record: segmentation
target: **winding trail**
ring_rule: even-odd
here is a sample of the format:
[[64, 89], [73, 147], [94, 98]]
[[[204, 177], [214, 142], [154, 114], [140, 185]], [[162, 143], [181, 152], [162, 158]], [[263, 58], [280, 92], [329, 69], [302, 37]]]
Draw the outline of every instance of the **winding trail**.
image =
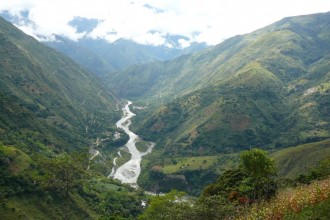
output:
[[101, 155], [99, 151], [92, 148], [89, 150], [89, 152], [92, 156], [93, 157], [89, 158], [89, 162], [87, 168], [87, 172], [90, 168], [90, 163], [96, 156]]
[[133, 187], [138, 187], [137, 180], [140, 174], [141, 170], [140, 164], [143, 156], [151, 152], [155, 144], [154, 142], [149, 142], [148, 148], [146, 152], [142, 152], [138, 151], [135, 144], [140, 140], [136, 134], [129, 130], [129, 127], [131, 123], [131, 118], [136, 115], [130, 111], [129, 106], [133, 103], [129, 100], [123, 109], [122, 107], [123, 117], [116, 123], [117, 127], [122, 129], [129, 135], [129, 139], [126, 145], [131, 155], [131, 159], [127, 162], [121, 166], [116, 169], [116, 157], [113, 162], [114, 166], [111, 173], [108, 177], [111, 177], [119, 180], [123, 183], [129, 184]]

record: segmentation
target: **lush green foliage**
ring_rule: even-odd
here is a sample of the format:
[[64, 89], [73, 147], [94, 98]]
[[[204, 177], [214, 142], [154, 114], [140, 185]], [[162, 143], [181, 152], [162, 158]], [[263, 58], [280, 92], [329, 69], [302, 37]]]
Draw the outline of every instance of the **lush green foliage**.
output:
[[[259, 183], [260, 177], [269, 178], [275, 174], [274, 163], [263, 151], [255, 149], [241, 153], [241, 167], [248, 166], [244, 169], [228, 170], [220, 176], [216, 183], [212, 184], [205, 188], [203, 194], [197, 199], [184, 198], [182, 193], [173, 191], [163, 196], [152, 197], [147, 210], [138, 218], [142, 219], [252, 219], [308, 219], [316, 217], [319, 219], [327, 219], [329, 207], [329, 198], [330, 194], [329, 187], [329, 177], [321, 181], [315, 181], [308, 185], [298, 185], [293, 188], [285, 186], [277, 191], [275, 196], [275, 191], [271, 192], [271, 198], [265, 194], [257, 200], [249, 200], [247, 196], [256, 195], [260, 195], [260, 187], [269, 190], [268, 182]], [[324, 172], [330, 170], [329, 161], [326, 159], [320, 163], [321, 165], [315, 169], [320, 171], [326, 176]], [[256, 173], [246, 168], [254, 167], [257, 163], [266, 171], [264, 174], [260, 172]], [[251, 191], [245, 191], [248, 187]]]
[[41, 186], [45, 188], [45, 189], [49, 189], [57, 192], [68, 198], [70, 192], [71, 192], [80, 185], [82, 180], [87, 181], [86, 174], [86, 170], [85, 166], [88, 164], [88, 160], [87, 155], [77, 155], [71, 156], [67, 154], [63, 154], [54, 158], [48, 159], [50, 158], [42, 158], [38, 163], [40, 172], [44, 175], [40, 181]]
[[[139, 217], [142, 219], [202, 219], [222, 219], [236, 216], [240, 213], [240, 209], [234, 206], [241, 207], [263, 199], [268, 199], [276, 193], [276, 184], [271, 178], [276, 172], [274, 162], [268, 157], [264, 151], [257, 149], [252, 150], [243, 152], [240, 156], [240, 165], [243, 169], [228, 170], [222, 174], [216, 182], [206, 187], [200, 197], [197, 201], [187, 201], [183, 199], [182, 194], [173, 191], [163, 196], [159, 196], [152, 198], [149, 206], [145, 212]], [[252, 169], [258, 165], [258, 172]]]
[[30, 158], [23, 153], [13, 147], [3, 147], [0, 148], [0, 173], [1, 177], [0, 186], [0, 215], [1, 219], [14, 219], [21, 218], [42, 219], [46, 218], [59, 219], [98, 219], [103, 218], [132, 219], [142, 212], [141, 200], [146, 198], [142, 191], [135, 191], [131, 188], [120, 184], [119, 182], [102, 177], [86, 171], [87, 161], [86, 154], [76, 154], [72, 156], [64, 154], [51, 158], [42, 157]]
[[156, 219], [172, 219], [181, 220], [190, 219], [194, 220], [205, 219], [224, 219], [235, 216], [237, 212], [232, 204], [228, 203], [227, 200], [220, 196], [202, 197], [195, 201], [184, 198], [183, 193], [175, 191], [172, 191], [162, 196], [157, 196], [152, 198], [148, 207], [144, 213], [137, 218], [139, 219], [151, 220]]
[[167, 219], [171, 218], [176, 219], [177, 217], [176, 215], [178, 214], [180, 206], [179, 207], [176, 203], [180, 200], [181, 200], [184, 194], [184, 193], [179, 192], [175, 191], [171, 191], [171, 192], [163, 196], [155, 196], [155, 197], [151, 199], [148, 209], [141, 215], [140, 214], [139, 219], [143, 220], [144, 219]]
[[221, 175], [215, 184], [212, 184], [205, 188], [203, 192], [203, 196], [220, 195], [232, 201], [235, 201], [242, 204], [254, 202], [263, 199], [269, 199], [275, 194], [277, 187], [273, 177], [276, 175], [276, 170], [274, 161], [268, 157], [266, 152], [259, 149], [254, 149], [242, 152], [240, 155], [240, 168], [235, 170], [228, 170]]
[[263, 179], [265, 178], [267, 179], [275, 175], [276, 175], [276, 170], [274, 160], [268, 157], [266, 152], [262, 150], [256, 148], [251, 150], [242, 152], [240, 155], [240, 159], [241, 161], [240, 165], [242, 170], [244, 171], [253, 178], [257, 180]]

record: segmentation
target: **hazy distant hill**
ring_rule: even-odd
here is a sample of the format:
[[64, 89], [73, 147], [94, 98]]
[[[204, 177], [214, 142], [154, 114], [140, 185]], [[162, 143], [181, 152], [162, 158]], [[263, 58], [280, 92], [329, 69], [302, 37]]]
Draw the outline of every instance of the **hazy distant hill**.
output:
[[100, 77], [112, 72], [123, 69], [134, 64], [140, 64], [160, 60], [170, 60], [185, 54], [206, 48], [206, 44], [198, 43], [193, 43], [190, 47], [182, 49], [177, 47], [171, 48], [164, 46], [155, 46], [139, 44], [129, 40], [120, 39], [112, 43], [105, 41], [107, 40], [86, 38], [81, 39], [76, 42], [63, 37], [57, 36], [57, 41], [46, 42], [46, 44], [58, 50], [71, 58], [81, 65], [93, 72]]

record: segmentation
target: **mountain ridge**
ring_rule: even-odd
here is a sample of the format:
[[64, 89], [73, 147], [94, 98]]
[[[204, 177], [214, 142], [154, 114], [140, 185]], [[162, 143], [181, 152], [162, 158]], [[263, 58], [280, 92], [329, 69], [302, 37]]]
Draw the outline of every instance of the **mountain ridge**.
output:
[[[48, 47], [41, 44], [36, 40], [29, 36], [27, 36], [8, 22], [1, 18], [0, 34], [1, 56], [2, 58], [0, 62], [1, 70], [1, 100], [4, 107], [1, 113], [1, 122], [2, 136], [1, 140], [6, 144], [13, 144], [17, 143], [11, 133], [12, 131], [18, 132], [18, 136], [24, 137], [24, 134], [19, 134], [25, 128], [31, 127], [32, 130], [27, 132], [38, 136], [39, 141], [44, 139], [44, 144], [51, 145], [61, 146], [67, 149], [70, 144], [74, 142], [81, 147], [87, 144], [87, 139], [83, 135], [91, 136], [86, 131], [86, 125], [91, 134], [102, 130], [101, 127], [105, 128], [105, 123], [100, 122], [101, 116], [113, 121], [118, 117], [114, 111], [117, 101], [110, 91], [103, 85], [92, 75], [77, 65], [70, 59]], [[26, 117], [22, 117], [18, 112], [26, 114]], [[15, 119], [15, 114], [19, 118], [20, 122]], [[110, 114], [106, 111], [114, 112]], [[94, 119], [98, 122], [94, 124]], [[26, 124], [23, 128], [21, 124]], [[35, 123], [35, 127], [31, 126]], [[45, 138], [41, 138], [42, 134]]]
[[[180, 61], [178, 59], [172, 62], [160, 63], [158, 62], [153, 65], [153, 71], [140, 71], [143, 69], [152, 69], [148, 64], [139, 67], [139, 72], [135, 67], [116, 74], [110, 74], [109, 79], [110, 86], [120, 95], [126, 97], [137, 97], [150, 96], [149, 92], [155, 97], [161, 93], [165, 96], [170, 96], [178, 93], [186, 94], [207, 85], [211, 85], [216, 82], [228, 76], [244, 66], [251, 60], [258, 58], [262, 60], [263, 64], [272, 70], [272, 57], [270, 56], [265, 59], [262, 58], [263, 51], [257, 51], [256, 48], [268, 49], [261, 46], [255, 47], [255, 45], [265, 45], [273, 50], [272, 53], [276, 54], [276, 59], [281, 59], [285, 62], [291, 62], [285, 54], [282, 55], [278, 52], [290, 53], [289, 48], [285, 49], [288, 45], [283, 42], [278, 46], [274, 48], [276, 41], [272, 44], [271, 40], [283, 38], [290, 39], [294, 42], [299, 40], [304, 44], [310, 45], [310, 49], [321, 41], [326, 49], [329, 45], [327, 39], [322, 40], [322, 36], [326, 38], [326, 34], [322, 28], [318, 27], [314, 27], [313, 31], [309, 30], [310, 26], [298, 22], [303, 18], [307, 16], [287, 18], [277, 22], [272, 25], [246, 35], [236, 36], [227, 40], [222, 43], [211, 48], [185, 57], [186, 58]], [[148, 74], [154, 84], [145, 92], [140, 94], [139, 89], [135, 87], [133, 83], [120, 81], [121, 78], [136, 77], [131, 82], [150, 85], [148, 79], [143, 77]], [[317, 38], [313, 41], [308, 40], [308, 38], [298, 39], [296, 34], [287, 28], [293, 28], [298, 32], [307, 32], [311, 37], [316, 35], [314, 31], [319, 32], [321, 38]], [[289, 67], [288, 63], [286, 66], [279, 66], [277, 71], [273, 71], [283, 80], [287, 80], [283, 74], [280, 68], [291, 68], [291, 72], [304, 70], [302, 65]], [[326, 26], [329, 13], [323, 13], [325, 14], [311, 15], [308, 19], [318, 23], [318, 19]], [[309, 58], [302, 49], [298, 50], [304, 55], [307, 63], [318, 57]], [[263, 34], [268, 31], [272, 31], [273, 35], [268, 37]], [[136, 96], [132, 96], [134, 90], [138, 91]], [[318, 51], [322, 53], [322, 47], [317, 47]], [[182, 65], [174, 69], [173, 65]], [[165, 88], [163, 81], [168, 81]], [[292, 21], [288, 25], [286, 21]], [[316, 50], [313, 54], [317, 56]], [[272, 30], [277, 30], [280, 32], [275, 32]], [[291, 59], [295, 58], [290, 55]], [[265, 43], [264, 39], [268, 39]], [[207, 62], [203, 61], [207, 58]]]

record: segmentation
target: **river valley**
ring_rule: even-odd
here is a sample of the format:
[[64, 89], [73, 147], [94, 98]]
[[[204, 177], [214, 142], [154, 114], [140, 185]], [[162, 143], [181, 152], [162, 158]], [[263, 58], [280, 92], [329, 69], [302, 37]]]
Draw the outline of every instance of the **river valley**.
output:
[[[112, 171], [108, 177], [120, 180], [123, 183], [129, 184], [133, 187], [138, 187], [137, 180], [140, 174], [141, 170], [140, 164], [143, 156], [150, 153], [155, 145], [156, 144], [152, 142], [148, 142], [148, 149], [144, 152], [140, 152], [136, 147], [136, 143], [141, 140], [138, 135], [137, 135], [128, 129], [131, 124], [131, 118], [136, 115], [130, 111], [129, 106], [133, 103], [129, 100], [122, 109], [123, 113], [123, 117], [116, 123], [117, 127], [123, 130], [129, 136], [129, 140], [125, 145], [128, 149], [128, 150], [131, 155], [131, 159], [121, 166], [118, 167], [116, 163], [117, 157], [114, 158]], [[118, 156], [121, 156], [120, 152], [118, 152]]]

